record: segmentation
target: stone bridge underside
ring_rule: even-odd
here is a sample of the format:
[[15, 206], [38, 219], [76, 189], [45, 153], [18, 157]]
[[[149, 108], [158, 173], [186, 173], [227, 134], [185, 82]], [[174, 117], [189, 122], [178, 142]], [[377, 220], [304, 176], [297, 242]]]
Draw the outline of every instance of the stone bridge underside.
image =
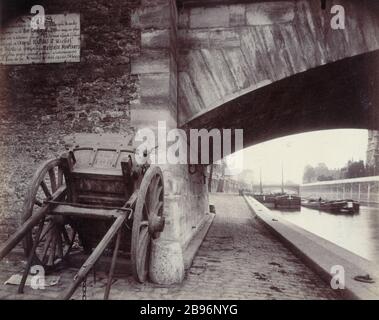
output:
[[[379, 83], [379, 6], [373, 1], [327, 1], [327, 10], [322, 10], [320, 1], [302, 0], [298, 1], [255, 2], [205, 7], [188, 7], [185, 0], [179, 10], [178, 109], [179, 124], [184, 127], [197, 128], [244, 128], [244, 147], [269, 139], [300, 132], [333, 128], [379, 128], [378, 107], [379, 97], [376, 89]], [[330, 22], [333, 16], [330, 12], [330, 6], [337, 3], [345, 7], [346, 25], [345, 30], [332, 30]]]

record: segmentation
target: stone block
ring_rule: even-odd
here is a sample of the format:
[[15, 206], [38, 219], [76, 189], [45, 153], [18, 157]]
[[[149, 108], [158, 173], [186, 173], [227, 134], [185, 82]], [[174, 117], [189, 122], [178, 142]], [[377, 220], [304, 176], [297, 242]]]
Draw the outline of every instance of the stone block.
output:
[[166, 73], [170, 72], [170, 59], [167, 52], [155, 50], [149, 50], [145, 49], [141, 55], [133, 59], [131, 63], [131, 74], [143, 74], [162, 73]]
[[268, 25], [284, 23], [290, 22], [294, 20], [295, 16], [295, 2], [286, 1], [284, 2], [269, 2], [254, 4], [250, 4], [246, 5], [246, 15], [247, 25], [253, 26], [260, 25]]
[[159, 74], [144, 74], [140, 75], [140, 98], [142, 103], [149, 103], [153, 104], [155, 103], [159, 104], [163, 102], [163, 103], [168, 101], [170, 93], [170, 85], [169, 81], [170, 73], [161, 73]]
[[198, 28], [226, 27], [229, 27], [229, 10], [227, 6], [219, 6], [210, 8], [204, 7], [196, 8], [192, 8], [190, 12], [189, 21], [189, 25], [191, 29]]
[[170, 33], [169, 29], [164, 29], [162, 30], [150, 30], [141, 32], [141, 47], [144, 48], [156, 49], [165, 48], [169, 48], [170, 46]]
[[182, 10], [179, 12], [178, 23], [178, 28], [181, 29], [188, 29], [189, 27], [189, 18], [190, 10]]
[[[178, 92], [179, 96], [179, 104], [181, 107], [179, 110], [179, 114], [182, 114], [188, 112], [188, 114], [194, 114], [201, 111], [205, 107], [201, 99], [197, 94], [193, 83], [188, 73], [184, 72], [179, 72], [179, 88]], [[187, 109], [183, 109], [185, 105]]]
[[194, 49], [198, 48], [207, 47], [209, 46], [209, 31], [207, 30], [205, 31], [201, 30], [180, 30], [178, 34], [179, 50], [179, 51], [183, 51], [185, 49]]
[[[180, 218], [190, 212], [184, 212], [181, 210], [182, 200], [183, 200], [180, 194], [174, 195], [173, 194], [177, 193], [176, 190], [168, 190], [169, 194], [165, 196], [165, 205], [164, 209], [165, 215], [165, 226], [164, 230], [161, 235], [162, 239], [173, 241], [180, 241], [182, 236], [184, 236], [185, 230], [184, 226], [180, 222]], [[174, 178], [171, 177], [172, 173], [171, 173], [169, 178], [167, 172], [168, 171], [164, 172], [165, 184], [166, 189], [174, 189], [180, 187], [182, 190], [182, 180], [176, 174]]]
[[141, 7], [132, 14], [131, 21], [133, 27], [139, 29], [146, 29], [151, 28], [162, 29], [166, 29], [170, 28], [171, 22], [170, 20], [171, 12], [170, 13], [171, 8], [170, 4], [166, 4], [162, 5]]
[[171, 0], [141, 0], [141, 5], [144, 6], [152, 6], [165, 5], [169, 4]]
[[174, 114], [169, 110], [167, 109], [167, 105], [160, 105], [158, 109], [146, 109], [144, 104], [139, 105], [135, 105], [130, 111], [131, 123], [135, 128], [150, 128], [154, 129], [158, 125], [158, 121], [166, 121], [167, 127], [176, 127], [177, 123], [176, 114]]
[[158, 239], [154, 239], [151, 244], [151, 251], [150, 262], [149, 277], [152, 282], [159, 284], [165, 285], [169, 285], [182, 282], [184, 278], [184, 261], [183, 256], [182, 249], [179, 242], [175, 241], [170, 241]]
[[241, 5], [233, 5], [229, 6], [229, 25], [232, 27], [237, 26], [241, 26], [246, 25], [246, 18], [245, 14], [246, 8], [244, 4], [239, 4]]
[[213, 31], [209, 32], [209, 46], [213, 48], [239, 48], [241, 45], [239, 32], [232, 30], [215, 30], [217, 31]]

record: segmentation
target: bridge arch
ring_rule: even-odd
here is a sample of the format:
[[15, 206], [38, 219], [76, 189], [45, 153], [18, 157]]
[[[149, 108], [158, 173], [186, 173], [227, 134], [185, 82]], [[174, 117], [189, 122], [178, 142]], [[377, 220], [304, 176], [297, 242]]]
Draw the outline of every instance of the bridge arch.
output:
[[[319, 1], [302, 0], [298, 1], [253, 2], [201, 8], [195, 7], [183, 9], [179, 17], [179, 49], [178, 101], [179, 125], [188, 128], [235, 128], [244, 129], [244, 147], [278, 137], [302, 132], [326, 129], [351, 128], [379, 129], [378, 96], [377, 92], [379, 63], [379, 6], [370, 1], [355, 2], [347, 0], [341, 1], [347, 16], [346, 29], [333, 31], [330, 25], [330, 11], [321, 9]], [[256, 19], [257, 12], [266, 19]], [[211, 19], [216, 14], [220, 19]], [[240, 17], [237, 24], [236, 16]]]
[[244, 130], [244, 147], [283, 136], [304, 132], [331, 129], [353, 128], [362, 129], [379, 129], [379, 115], [377, 107], [379, 102], [377, 88], [379, 84], [379, 79], [377, 71], [379, 64], [379, 50], [352, 58], [348, 58], [341, 61], [298, 74], [242, 95], [194, 118], [184, 126], [194, 128], [238, 128]]

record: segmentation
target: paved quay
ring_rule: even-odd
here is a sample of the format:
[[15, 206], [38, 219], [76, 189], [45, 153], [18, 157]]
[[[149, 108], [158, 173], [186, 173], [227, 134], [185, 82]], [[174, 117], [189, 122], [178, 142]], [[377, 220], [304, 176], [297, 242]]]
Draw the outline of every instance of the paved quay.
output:
[[[187, 272], [182, 284], [164, 287], [149, 283], [145, 284], [140, 284], [134, 281], [131, 275], [121, 279], [115, 279], [110, 295], [110, 299], [339, 299], [338, 295], [311, 270], [307, 267], [286, 248], [260, 224], [257, 220], [253, 218], [243, 198], [235, 195], [223, 195], [210, 195], [210, 203], [216, 206], [216, 216], [210, 229], [195, 258], [192, 266]], [[75, 269], [71, 268], [60, 272], [61, 278], [59, 284], [44, 290], [33, 290], [27, 287], [24, 295], [17, 295], [17, 286], [2, 285], [12, 274], [21, 271], [22, 265], [20, 261], [14, 261], [5, 260], [0, 265], [0, 299], [54, 299], [68, 286], [75, 273]], [[102, 299], [106, 282], [106, 274], [98, 272], [94, 283], [93, 276], [89, 276], [87, 282], [87, 299]], [[82, 289], [80, 286], [73, 298], [82, 299]]]

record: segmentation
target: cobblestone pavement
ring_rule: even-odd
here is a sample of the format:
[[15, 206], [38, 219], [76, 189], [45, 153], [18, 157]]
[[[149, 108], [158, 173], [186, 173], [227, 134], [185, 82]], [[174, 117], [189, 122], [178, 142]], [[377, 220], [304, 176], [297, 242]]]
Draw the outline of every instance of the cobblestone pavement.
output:
[[[152, 284], [140, 284], [135, 282], [131, 276], [116, 280], [112, 287], [110, 298], [115, 299], [334, 299], [338, 298], [334, 291], [329, 287], [277, 240], [257, 221], [252, 216], [243, 198], [230, 195], [211, 195], [210, 200], [216, 207], [217, 214], [205, 240], [199, 250], [182, 284], [168, 287], [163, 287]], [[17, 286], [0, 285], [0, 299], [53, 299], [69, 284], [75, 273], [75, 269], [70, 269], [60, 273], [61, 277], [60, 285], [44, 290], [33, 290], [27, 287], [25, 295], [17, 295]], [[91, 275], [87, 280], [87, 299], [102, 299], [107, 275], [98, 272], [95, 285]], [[23, 268], [19, 261], [5, 261], [0, 266], [0, 283], [4, 283], [8, 277]], [[82, 299], [82, 290], [80, 287], [73, 298]]]

